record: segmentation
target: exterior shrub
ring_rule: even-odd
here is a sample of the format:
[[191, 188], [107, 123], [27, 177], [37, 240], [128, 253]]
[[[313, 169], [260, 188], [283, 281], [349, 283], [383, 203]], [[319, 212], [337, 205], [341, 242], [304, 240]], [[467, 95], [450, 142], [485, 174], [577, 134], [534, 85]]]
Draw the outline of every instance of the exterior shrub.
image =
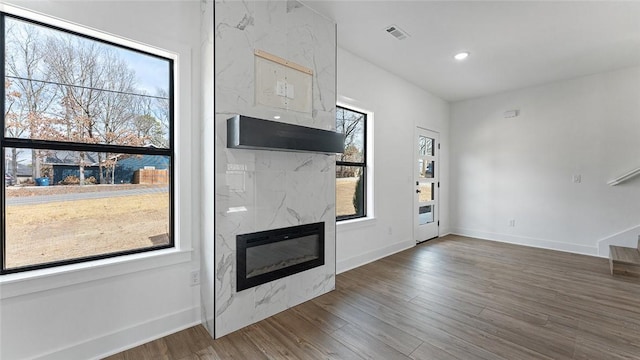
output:
[[[80, 184], [80, 180], [78, 176], [73, 175], [69, 175], [64, 178], [64, 180], [60, 181], [59, 184], [64, 185], [78, 185]], [[85, 185], [90, 184], [96, 184], [97, 182], [96, 178], [92, 176], [91, 177], [85, 178]]]

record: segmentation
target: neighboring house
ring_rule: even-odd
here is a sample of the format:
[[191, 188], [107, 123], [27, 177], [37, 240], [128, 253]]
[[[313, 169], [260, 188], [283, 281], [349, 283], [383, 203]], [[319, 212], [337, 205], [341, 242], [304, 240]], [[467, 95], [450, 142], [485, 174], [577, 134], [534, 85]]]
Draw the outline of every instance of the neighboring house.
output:
[[[42, 165], [43, 168], [51, 168], [49, 175], [52, 181], [52, 184], [57, 184], [62, 181], [68, 176], [80, 177], [79, 162], [76, 152], [62, 151], [55, 151], [46, 157]], [[99, 168], [97, 160], [97, 155], [92, 153], [85, 153], [85, 165], [84, 169], [85, 173], [85, 178], [94, 177], [97, 181], [99, 178]]]
[[116, 164], [115, 179], [115, 183], [134, 183], [134, 177], [137, 170], [145, 169], [168, 170], [169, 166], [169, 159], [163, 156], [141, 155], [132, 155], [130, 157], [118, 160]]

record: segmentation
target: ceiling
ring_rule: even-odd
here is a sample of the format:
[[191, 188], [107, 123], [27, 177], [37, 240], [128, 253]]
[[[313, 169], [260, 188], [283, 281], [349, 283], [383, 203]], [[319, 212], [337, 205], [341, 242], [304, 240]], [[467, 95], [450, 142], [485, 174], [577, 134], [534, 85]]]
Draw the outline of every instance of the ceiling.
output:
[[[336, 21], [338, 28], [338, 45], [446, 100], [453, 102], [551, 82], [633, 66], [640, 64], [640, 2], [596, 1], [585, 2], [571, 1], [548, 2], [544, 1], [468, 1], [308, 1], [304, 4]], [[404, 40], [398, 40], [386, 32], [384, 28], [393, 23], [411, 35]], [[472, 53], [466, 61], [455, 61], [452, 56], [461, 51]]]

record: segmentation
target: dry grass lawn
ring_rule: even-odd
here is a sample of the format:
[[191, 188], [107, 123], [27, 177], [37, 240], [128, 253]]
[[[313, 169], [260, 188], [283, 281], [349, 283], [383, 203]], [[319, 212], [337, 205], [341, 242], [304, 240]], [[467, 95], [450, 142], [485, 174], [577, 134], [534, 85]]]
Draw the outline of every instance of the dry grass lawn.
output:
[[353, 198], [355, 191], [357, 183], [358, 177], [354, 177], [352, 178], [340, 178], [336, 179], [336, 216], [347, 215], [351, 215], [355, 213], [355, 209], [353, 205]]
[[169, 209], [169, 197], [164, 193], [111, 198], [93, 199], [59, 202], [31, 205], [6, 206], [6, 250], [7, 268], [30, 265], [154, 246], [168, 243]]
[[[69, 201], [30, 205], [10, 205], [6, 207], [6, 250], [7, 268], [12, 268], [82, 257], [111, 253], [166, 244], [168, 243], [169, 207], [169, 200], [166, 193], [109, 198]], [[337, 216], [354, 214], [353, 198], [358, 178], [337, 178]], [[18, 189], [12, 196], [31, 196], [39, 194], [17, 194]]]

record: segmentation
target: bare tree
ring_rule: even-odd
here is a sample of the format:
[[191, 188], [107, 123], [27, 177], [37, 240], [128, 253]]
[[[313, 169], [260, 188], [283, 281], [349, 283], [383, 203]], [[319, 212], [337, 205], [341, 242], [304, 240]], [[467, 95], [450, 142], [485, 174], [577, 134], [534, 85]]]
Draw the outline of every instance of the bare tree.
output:
[[[44, 69], [42, 61], [45, 55], [43, 37], [41, 32], [37, 27], [31, 26], [15, 20], [7, 20], [8, 25], [5, 39], [6, 45], [6, 70], [13, 83], [13, 88], [22, 95], [18, 99], [17, 109], [17, 117], [9, 129], [9, 136], [18, 138], [27, 136], [33, 139], [46, 139], [56, 136], [55, 131], [51, 132], [50, 117], [46, 116], [55, 98], [55, 87], [48, 85], [51, 75]], [[32, 174], [34, 178], [40, 177], [40, 164], [44, 152], [39, 150], [32, 150]], [[17, 157], [16, 149], [13, 149], [12, 157]]]
[[164, 148], [168, 147], [169, 119], [169, 105], [166, 92], [162, 90], [158, 90], [159, 94], [153, 97], [149, 96], [144, 92], [138, 99], [136, 109], [137, 114], [133, 124], [139, 137], [145, 139], [148, 145]]
[[[16, 137], [20, 137], [25, 130], [20, 121], [19, 122], [19, 117], [14, 111], [14, 106], [21, 96], [19, 92], [11, 89], [12, 85], [11, 81], [5, 79], [5, 114], [4, 112], [5, 129], [7, 136]], [[13, 179], [17, 179], [17, 168], [18, 160], [17, 162], [18, 150], [15, 148], [11, 148], [11, 170], [10, 174], [12, 175]]]
[[[338, 108], [336, 116], [336, 131], [345, 134], [345, 144], [343, 153], [337, 155], [337, 161], [354, 162], [361, 162], [363, 153], [361, 147], [365, 144], [359, 143], [358, 135], [362, 134], [363, 126], [363, 117], [361, 114]], [[355, 176], [355, 170], [345, 168], [343, 165], [337, 169], [338, 177], [351, 177]]]
[[159, 145], [166, 148], [169, 147], [170, 119], [170, 101], [168, 92], [164, 89], [157, 89], [155, 101], [155, 105], [153, 109], [152, 114], [160, 123], [163, 134], [161, 143]]
[[[136, 116], [135, 107], [138, 96], [135, 95], [136, 76], [134, 71], [128, 67], [127, 63], [114, 52], [106, 49], [99, 65], [104, 68], [103, 75], [105, 80], [104, 91], [99, 100], [100, 111], [97, 115], [98, 121], [97, 129], [101, 142], [105, 144], [110, 144], [134, 146], [139, 146], [144, 143], [144, 139], [138, 137], [132, 125]], [[100, 183], [105, 183], [103, 168], [105, 166], [109, 167], [111, 158], [118, 159], [118, 154], [110, 154], [98, 153]], [[115, 161], [111, 169], [111, 184], [114, 180]]]
[[[103, 94], [102, 90], [105, 86], [105, 67], [100, 65], [100, 60], [103, 55], [103, 48], [97, 43], [80, 38], [62, 35], [64, 36], [48, 37], [47, 42], [47, 55], [45, 59], [49, 70], [59, 85], [63, 95], [62, 100], [63, 109], [62, 120], [65, 129], [60, 140], [88, 143], [98, 143], [97, 123], [100, 110], [100, 101]], [[86, 152], [79, 152], [79, 159], [80, 185], [85, 185]]]
[[[169, 130], [169, 97], [166, 90], [158, 90], [158, 96], [150, 96], [137, 90], [136, 73], [125, 60], [127, 55], [113, 47], [94, 41], [65, 33], [42, 29], [18, 20], [8, 20], [7, 31], [12, 35], [6, 37], [6, 62], [10, 81], [5, 82], [7, 106], [5, 116], [9, 136], [14, 137], [93, 144], [105, 144], [131, 146], [153, 145], [159, 147], [167, 147]], [[104, 184], [107, 176], [113, 182], [116, 162], [127, 154], [98, 153], [99, 181]], [[77, 155], [81, 185], [85, 185], [85, 168], [94, 155], [81, 151]], [[33, 150], [34, 177], [39, 177], [40, 157], [44, 156], [42, 150]], [[110, 170], [110, 176], [105, 174], [104, 167]]]

